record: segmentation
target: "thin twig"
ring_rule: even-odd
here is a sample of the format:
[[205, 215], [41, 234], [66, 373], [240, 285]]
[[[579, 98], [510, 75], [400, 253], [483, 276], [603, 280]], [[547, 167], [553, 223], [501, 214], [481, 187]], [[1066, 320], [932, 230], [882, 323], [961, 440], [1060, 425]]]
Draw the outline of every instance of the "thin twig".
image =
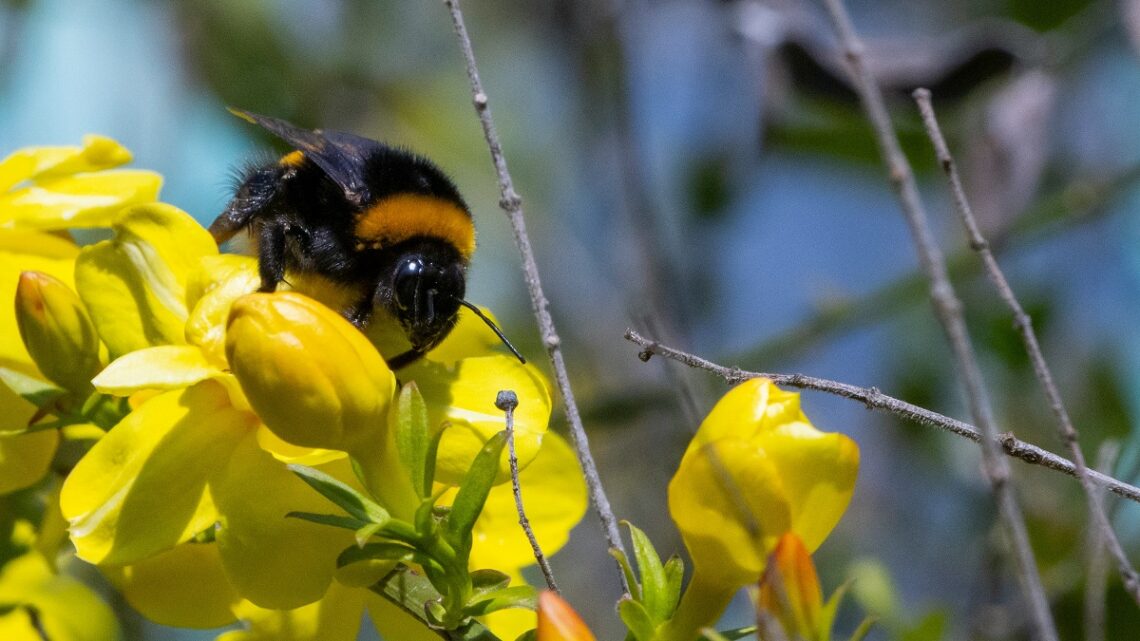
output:
[[495, 403], [496, 407], [505, 413], [505, 420], [509, 458], [509, 463], [513, 494], [520, 524], [532, 548], [535, 560], [541, 570], [549, 589], [555, 593], [560, 594], [548, 561], [542, 550], [532, 529], [523, 507], [519, 477], [519, 472], [515, 444], [513, 414], [519, 403], [518, 398], [514, 391], [506, 390], [498, 392]]
[[[539, 329], [554, 371], [556, 382], [564, 403], [571, 437], [578, 460], [582, 466], [592, 505], [601, 522], [609, 547], [626, 554], [618, 526], [589, 447], [588, 440], [571, 387], [557, 332], [548, 308], [549, 303], [542, 289], [537, 265], [526, 229], [521, 198], [515, 190], [492, 118], [488, 97], [481, 84], [470, 38], [457, 0], [443, 0], [449, 10], [464, 57], [475, 109], [483, 130], [497, 175], [501, 193], [500, 206], [508, 216], [523, 263], [524, 276]], [[618, 575], [625, 593], [629, 593], [630, 588], [619, 564]]]
[[842, 0], [826, 0], [827, 9], [836, 29], [861, 101], [870, 119], [882, 155], [911, 233], [920, 263], [929, 280], [932, 304], [951, 346], [966, 393], [971, 415], [985, 437], [981, 442], [983, 470], [991, 486], [1009, 541], [1017, 576], [1029, 607], [1037, 640], [1056, 641], [1057, 632], [1029, 541], [1027, 530], [1011, 479], [1008, 465], [995, 440], [998, 433], [983, 379], [963, 317], [960, 302], [948, 277], [945, 261], [934, 239], [909, 163], [902, 151], [885, 106], [882, 93], [865, 63], [863, 56], [864, 47], [857, 35]]
[[[1104, 641], [1106, 629], [1106, 598], [1109, 570], [1108, 559], [1104, 549], [1101, 531], [1091, 528], [1086, 532], [1087, 558], [1087, 569], [1085, 583], [1083, 627], [1085, 641]], [[1098, 450], [1096, 469], [1108, 473], [1115, 464], [1119, 448], [1117, 441], [1109, 440], [1102, 443]]]
[[[798, 374], [752, 372], [723, 366], [694, 355], [661, 344], [628, 329], [624, 337], [642, 348], [640, 356], [645, 361], [653, 355], [659, 355], [713, 373], [732, 385], [747, 379], [760, 377], [767, 378], [780, 385], [823, 392], [860, 402], [870, 409], [884, 411], [919, 424], [938, 428], [976, 442], [983, 440], [980, 431], [971, 425], [884, 394], [875, 387], [866, 388], [840, 382]], [[1018, 439], [1008, 433], [997, 436], [994, 441], [1007, 455], [1030, 464], [1038, 465], [1075, 477], [1075, 465], [1070, 461], [1037, 446]], [[1089, 470], [1090, 479], [1097, 485], [1122, 497], [1140, 503], [1140, 488], [1093, 470]]]
[[936, 118], [929, 90], [919, 88], [913, 94], [928, 134], [933, 144], [939, 163], [946, 174], [951, 189], [954, 205], [966, 230], [970, 246], [980, 255], [989, 279], [997, 290], [999, 296], [1010, 310], [1035, 373], [1055, 418], [1061, 440], [1067, 448], [1088, 501], [1088, 507], [1092, 522], [1101, 532], [1101, 539], [1116, 562], [1124, 587], [1136, 603], [1140, 606], [1140, 580], [1112, 528], [1099, 495], [1087, 477], [1085, 457], [1079, 442], [1078, 434], [1070, 418], [1039, 344], [1029, 315], [1025, 312], [1004, 275], [979, 227], [963, 188], [957, 168]]

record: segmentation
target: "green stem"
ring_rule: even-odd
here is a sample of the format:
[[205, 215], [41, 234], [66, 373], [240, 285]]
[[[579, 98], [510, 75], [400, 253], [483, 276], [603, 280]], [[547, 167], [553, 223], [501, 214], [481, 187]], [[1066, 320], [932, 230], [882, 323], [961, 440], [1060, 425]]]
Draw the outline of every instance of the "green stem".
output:
[[694, 572], [675, 612], [672, 618], [658, 628], [653, 641], [693, 641], [699, 637], [701, 628], [710, 626], [718, 620], [740, 587], [710, 580], [708, 573], [702, 573], [699, 567], [694, 567]]

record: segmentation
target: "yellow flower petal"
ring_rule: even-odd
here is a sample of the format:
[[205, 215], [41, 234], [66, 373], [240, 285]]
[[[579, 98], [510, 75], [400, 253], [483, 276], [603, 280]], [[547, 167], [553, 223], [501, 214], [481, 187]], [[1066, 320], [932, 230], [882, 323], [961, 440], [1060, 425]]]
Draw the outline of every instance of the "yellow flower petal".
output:
[[384, 441], [388, 409], [395, 391], [395, 378], [378, 352], [359, 331], [338, 314], [309, 298], [293, 292], [250, 294], [233, 303], [227, 332], [226, 349], [229, 363], [251, 404], [268, 427], [284, 440], [296, 445], [349, 451]]
[[35, 611], [37, 621], [47, 638], [57, 641], [116, 641], [123, 637], [112, 610], [86, 586], [71, 577], [53, 574], [42, 556], [33, 553], [24, 555], [7, 562], [0, 571], [0, 603], [22, 606], [18, 607], [0, 620], [0, 638], [15, 641], [40, 641], [46, 637], [33, 629], [33, 636], [27, 636], [30, 609]]
[[72, 228], [109, 226], [120, 210], [128, 206], [156, 201], [163, 179], [156, 172], [137, 170], [115, 170], [40, 179], [29, 185], [0, 195], [0, 211], [4, 212], [0, 225], [7, 228], [54, 230]]
[[841, 518], [853, 496], [859, 463], [859, 450], [854, 441], [842, 434], [820, 432], [807, 423], [793, 422], [753, 438], [753, 444], [762, 448], [776, 468], [792, 512], [792, 529], [810, 552], [817, 549]]
[[[218, 471], [211, 483], [211, 491], [217, 505], [221, 526], [216, 535], [223, 563], [232, 584], [243, 597], [262, 607], [281, 609], [296, 608], [320, 599], [328, 588], [336, 568], [336, 559], [340, 552], [354, 542], [352, 532], [285, 516], [290, 512], [337, 513], [337, 508], [298, 478], [281, 463], [259, 447], [255, 433], [251, 432], [236, 447], [225, 468]], [[349, 466], [344, 462], [332, 465], [343, 476], [350, 475]]]
[[0, 161], [0, 191], [5, 191], [22, 181], [106, 169], [130, 162], [131, 154], [127, 149], [112, 139], [96, 135], [88, 135], [83, 138], [83, 146], [29, 147], [19, 149]]
[[42, 479], [48, 471], [59, 441], [59, 433], [55, 430], [44, 430], [25, 434], [11, 435], [0, 435], [0, 494], [4, 494], [33, 485]]
[[188, 300], [193, 305], [184, 331], [187, 342], [198, 346], [209, 361], [219, 367], [227, 367], [225, 352], [225, 330], [232, 303], [240, 297], [257, 291], [261, 283], [256, 260], [246, 256], [221, 255], [202, 258], [202, 268], [193, 275], [187, 289]]
[[169, 391], [150, 399], [120, 422], [82, 458], [65, 482], [61, 496], [61, 508], [70, 525], [72, 539], [79, 557], [92, 563], [117, 564], [137, 562], [181, 543], [214, 523], [217, 515], [205, 485], [213, 472], [225, 464], [230, 452], [243, 437], [254, 432], [256, 416], [233, 409], [223, 386], [209, 380], [184, 390]]
[[[514, 414], [516, 449], [520, 467], [528, 465], [538, 453], [548, 426], [551, 410], [550, 392], [544, 376], [532, 364], [522, 365], [513, 356], [493, 355], [466, 358], [450, 365], [424, 360], [401, 370], [401, 377], [416, 381], [428, 407], [429, 420], [434, 425], [446, 424], [439, 446], [436, 470], [436, 481], [456, 485], [461, 481], [478, 452], [489, 438], [505, 428], [505, 414], [494, 405], [499, 390], [515, 390], [520, 403]], [[509, 462], [505, 450], [500, 463], [499, 482], [509, 479]]]
[[108, 365], [92, 382], [99, 392], [120, 396], [128, 396], [137, 391], [149, 389], [167, 390], [188, 387], [196, 383], [221, 374], [221, 370], [208, 362], [199, 347], [184, 345], [162, 345], [142, 349], [125, 354]]
[[118, 216], [114, 225], [115, 238], [84, 248], [77, 261], [75, 278], [78, 290], [91, 315], [100, 335], [113, 357], [154, 345], [184, 343], [185, 324], [188, 314], [186, 287], [190, 274], [199, 268], [201, 257], [217, 254], [217, 247], [208, 233], [187, 214], [169, 205], [155, 203], [132, 208]]
[[725, 439], [688, 452], [668, 487], [669, 512], [681, 533], [696, 570], [718, 583], [734, 584], [737, 588], [758, 578], [766, 564], [766, 558], [778, 538], [791, 527], [791, 509], [777, 469], [764, 453], [742, 440]]
[[[369, 593], [364, 590], [344, 587], [333, 583], [326, 594], [319, 601], [291, 610], [267, 609], [259, 607], [247, 601], [240, 604], [235, 611], [247, 629], [228, 632], [217, 637], [216, 641], [355, 641], [361, 625], [364, 608], [364, 601]], [[416, 641], [408, 637], [391, 637], [395, 641]]]
[[[568, 443], [560, 435], [548, 433], [536, 458], [519, 476], [523, 504], [535, 535], [546, 555], [553, 555], [567, 542], [571, 530], [581, 519], [587, 507], [586, 487], [576, 458]], [[493, 568], [502, 571], [530, 566], [535, 563], [531, 547], [518, 522], [518, 515], [510, 482], [493, 487], [473, 530], [473, 545], [470, 562], [472, 568]]]
[[131, 205], [155, 201], [162, 184], [162, 176], [154, 172], [142, 170], [120, 170], [67, 173], [75, 169], [85, 169], [83, 159], [71, 163], [65, 162], [49, 170], [41, 172], [26, 184], [16, 185], [5, 193], [0, 193], [0, 209], [6, 212], [0, 223], [2, 227], [52, 230], [81, 227], [109, 226], [118, 210]]
[[215, 628], [231, 623], [237, 619], [232, 610], [242, 600], [230, 584], [223, 569], [217, 545], [191, 542], [181, 544], [171, 549], [132, 565], [107, 568], [104, 571], [134, 609], [151, 621], [168, 626], [192, 628]]

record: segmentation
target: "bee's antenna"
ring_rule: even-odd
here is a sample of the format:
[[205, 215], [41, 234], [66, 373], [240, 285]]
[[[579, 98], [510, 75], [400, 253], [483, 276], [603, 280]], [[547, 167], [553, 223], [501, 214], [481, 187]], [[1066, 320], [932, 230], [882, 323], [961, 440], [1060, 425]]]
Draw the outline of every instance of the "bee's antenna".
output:
[[518, 358], [521, 363], [525, 364], [526, 360], [516, 348], [511, 343], [504, 334], [489, 317], [488, 317], [476, 306], [460, 298], [455, 299], [462, 305], [470, 310], [486, 323], [489, 327], [498, 337], [505, 346]]

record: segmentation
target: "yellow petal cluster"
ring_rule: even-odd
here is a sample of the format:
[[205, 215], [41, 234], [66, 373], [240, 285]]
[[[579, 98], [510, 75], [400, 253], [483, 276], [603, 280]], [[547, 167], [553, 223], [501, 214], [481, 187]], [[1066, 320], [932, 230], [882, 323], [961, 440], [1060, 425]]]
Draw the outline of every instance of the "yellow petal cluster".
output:
[[[242, 618], [248, 628], [225, 639], [352, 639], [365, 606], [386, 621], [400, 621], [377, 596], [334, 582], [335, 558], [354, 541], [350, 532], [284, 516], [291, 511], [330, 513], [333, 507], [286, 468], [286, 462], [302, 462], [359, 488], [357, 473], [396, 516], [411, 515], [419, 501], [391, 449], [390, 428], [397, 381], [373, 343], [336, 313], [297, 293], [260, 294], [256, 260], [220, 254], [210, 235], [184, 211], [155, 201], [162, 179], [152, 172], [110, 169], [131, 159], [128, 151], [109, 139], [89, 136], [81, 147], [23, 149], [0, 162], [0, 298], [18, 303], [0, 309], [0, 367], [62, 387], [78, 396], [129, 397], [131, 412], [100, 438], [89, 438], [93, 425], [77, 426], [92, 445], [64, 481], [58, 501], [78, 557], [100, 566], [136, 609], [155, 621], [183, 627], [216, 627]], [[502, 353], [482, 323], [465, 311], [449, 340], [399, 376], [423, 390], [433, 433], [442, 433], [438, 450], [437, 481], [457, 484], [486, 440], [503, 429], [503, 415], [493, 404], [498, 390], [514, 389], [522, 402], [516, 415], [517, 446], [533, 523], [548, 554], [561, 547], [585, 509], [585, 488], [566, 443], [545, 435], [552, 405], [548, 385], [539, 370]], [[52, 429], [19, 435], [37, 409], [0, 384], [0, 494], [31, 485], [45, 476], [61, 434]], [[522, 554], [510, 486], [496, 487], [476, 528], [472, 562], [514, 574], [534, 560]], [[63, 232], [72, 227], [107, 227], [112, 237], [80, 249]], [[420, 622], [409, 619], [386, 632], [401, 638], [432, 638]], [[20, 622], [5, 614], [0, 629]]]

